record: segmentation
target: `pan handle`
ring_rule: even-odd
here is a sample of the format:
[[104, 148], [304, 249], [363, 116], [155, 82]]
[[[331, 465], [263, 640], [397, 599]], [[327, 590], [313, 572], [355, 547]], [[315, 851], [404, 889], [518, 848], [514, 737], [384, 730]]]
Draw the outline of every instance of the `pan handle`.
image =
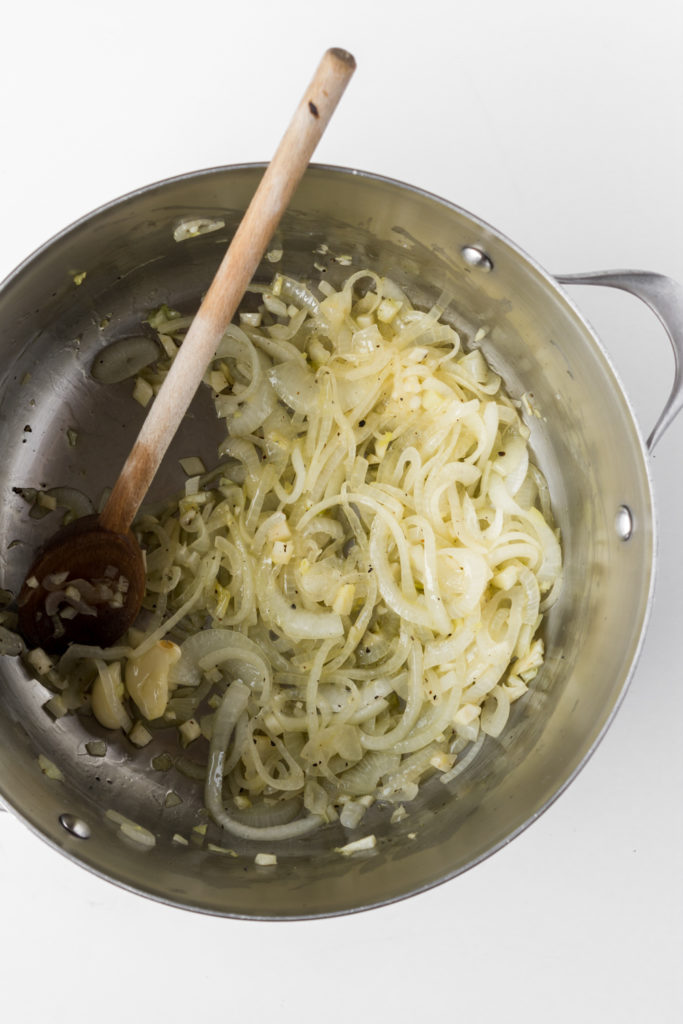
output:
[[674, 380], [669, 397], [646, 443], [647, 450], [650, 454], [683, 407], [683, 286], [673, 279], [657, 273], [633, 270], [594, 272], [582, 274], [556, 275], [559, 284], [578, 284], [611, 286], [625, 291], [639, 298], [649, 306], [665, 328], [673, 349], [675, 364]]

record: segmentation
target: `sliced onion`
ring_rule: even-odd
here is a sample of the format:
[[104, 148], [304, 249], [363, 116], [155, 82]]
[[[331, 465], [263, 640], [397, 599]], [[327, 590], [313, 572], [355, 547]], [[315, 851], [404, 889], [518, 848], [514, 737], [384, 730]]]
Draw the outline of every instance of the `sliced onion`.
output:
[[344, 629], [341, 617], [336, 613], [329, 611], [315, 611], [299, 608], [285, 597], [279, 587], [271, 566], [265, 565], [257, 572], [256, 583], [257, 594], [264, 618], [291, 640], [324, 640], [343, 636]]
[[260, 647], [246, 636], [228, 629], [204, 629], [185, 640], [181, 646], [181, 658], [169, 669], [169, 681], [176, 686], [196, 686], [200, 683], [202, 671], [225, 661], [243, 664], [250, 678], [256, 671], [261, 678], [270, 679], [271, 671]]
[[[319, 302], [307, 285], [282, 276], [250, 288], [261, 308], [226, 330], [206, 379], [227, 436], [220, 449], [228, 464], [190, 483], [184, 496], [139, 519], [138, 533], [147, 553], [146, 629], [114, 653], [81, 647], [68, 653], [45, 677], [60, 690], [59, 713], [68, 711], [99, 669], [95, 703], [112, 702], [120, 669], [169, 634], [182, 646], [169, 683], [177, 688], [168, 705], [188, 742], [201, 732], [210, 745], [209, 767], [180, 756], [177, 770], [205, 783], [205, 802], [215, 822], [235, 834], [258, 842], [297, 837], [341, 816], [342, 827], [357, 827], [367, 807], [378, 797], [393, 803], [413, 799], [434, 769], [454, 779], [477, 753], [485, 735], [503, 730], [511, 701], [522, 694], [542, 665], [543, 645], [535, 636], [543, 610], [558, 595], [562, 555], [552, 521], [547, 484], [529, 460], [528, 430], [480, 351], [460, 353], [458, 333], [441, 318], [451, 296], [443, 295], [427, 312], [413, 308], [402, 288], [361, 269], [340, 287], [318, 281]], [[50, 615], [55, 622], [122, 595], [114, 579], [84, 588], [58, 576], [48, 581]], [[166, 372], [190, 320], [163, 306], [148, 322], [174, 339], [161, 338], [160, 376]], [[73, 494], [48, 495], [82, 514], [91, 507]]]
[[292, 359], [275, 367], [268, 372], [268, 378], [274, 390], [278, 396], [290, 409], [304, 415], [318, 399], [314, 374], [308, 368], [304, 360]]
[[130, 337], [115, 341], [102, 350], [96, 357], [91, 367], [91, 374], [99, 383], [109, 385], [120, 382], [135, 376], [144, 368], [154, 362], [159, 356], [160, 350], [158, 344], [150, 337]]
[[400, 760], [400, 755], [387, 751], [369, 750], [357, 764], [343, 773], [340, 777], [340, 784], [343, 792], [359, 796], [375, 793], [382, 776], [393, 773], [397, 770]]
[[56, 487], [48, 489], [45, 493], [56, 500], [57, 507], [62, 507], [67, 509], [71, 518], [80, 518], [93, 514], [95, 510], [93, 503], [88, 496], [75, 488], [69, 487]]
[[439, 777], [439, 781], [443, 784], [447, 784], [467, 769], [477, 757], [480, 751], [487, 734], [482, 731], [477, 738], [471, 745], [465, 756], [455, 762], [454, 767]]
[[289, 798], [267, 803], [263, 802], [244, 809], [233, 808], [230, 813], [236, 823], [259, 828], [269, 827], [288, 824], [300, 815], [303, 808], [302, 800], [295, 798]]
[[271, 841], [298, 837], [318, 828], [322, 820], [318, 815], [312, 815], [289, 822], [264, 826], [258, 826], [241, 822], [227, 812], [222, 799], [223, 773], [227, 747], [237, 720], [246, 706], [250, 690], [237, 680], [229, 688], [216, 715], [210, 748], [205, 787], [205, 802], [210, 814], [219, 825], [233, 834], [245, 839], [256, 839]]
[[302, 309], [313, 315], [317, 314], [319, 306], [318, 302], [305, 285], [290, 278], [284, 277], [282, 280], [281, 293], [282, 297]]

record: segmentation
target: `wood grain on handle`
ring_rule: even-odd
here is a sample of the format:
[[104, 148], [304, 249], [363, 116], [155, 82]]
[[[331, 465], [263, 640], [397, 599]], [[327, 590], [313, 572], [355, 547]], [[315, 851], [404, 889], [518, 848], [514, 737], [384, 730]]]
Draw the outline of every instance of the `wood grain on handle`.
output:
[[123, 533], [129, 528], [165, 453], [198, 387], [222, 336], [228, 326], [327, 125], [355, 69], [355, 59], [344, 50], [334, 48], [325, 53], [254, 195], [144, 423], [100, 517], [103, 528]]

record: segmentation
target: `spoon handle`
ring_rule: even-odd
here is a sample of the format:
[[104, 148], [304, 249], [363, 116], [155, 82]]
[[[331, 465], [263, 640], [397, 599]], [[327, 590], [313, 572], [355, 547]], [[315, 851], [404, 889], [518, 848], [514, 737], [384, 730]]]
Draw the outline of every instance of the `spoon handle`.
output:
[[101, 527], [124, 534], [129, 528], [168, 447], [199, 385], [224, 331], [230, 322], [280, 220], [355, 69], [355, 59], [343, 49], [333, 48], [326, 51], [253, 197], [143, 425], [100, 516]]

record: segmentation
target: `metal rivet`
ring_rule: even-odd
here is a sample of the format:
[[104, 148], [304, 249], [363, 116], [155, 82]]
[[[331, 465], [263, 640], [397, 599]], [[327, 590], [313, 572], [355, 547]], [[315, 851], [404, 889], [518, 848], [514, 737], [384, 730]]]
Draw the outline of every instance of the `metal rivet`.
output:
[[620, 540], [625, 541], [629, 540], [633, 532], [633, 516], [631, 511], [627, 505], [622, 505], [618, 508], [615, 520], [615, 529]]
[[72, 814], [68, 813], [62, 813], [58, 819], [63, 828], [70, 834], [75, 837], [81, 839], [88, 839], [91, 834], [90, 828], [86, 822]]
[[466, 264], [474, 269], [480, 270], [484, 272], [490, 272], [493, 268], [493, 263], [489, 256], [482, 250], [473, 246], [466, 246], [461, 249], [461, 254]]

